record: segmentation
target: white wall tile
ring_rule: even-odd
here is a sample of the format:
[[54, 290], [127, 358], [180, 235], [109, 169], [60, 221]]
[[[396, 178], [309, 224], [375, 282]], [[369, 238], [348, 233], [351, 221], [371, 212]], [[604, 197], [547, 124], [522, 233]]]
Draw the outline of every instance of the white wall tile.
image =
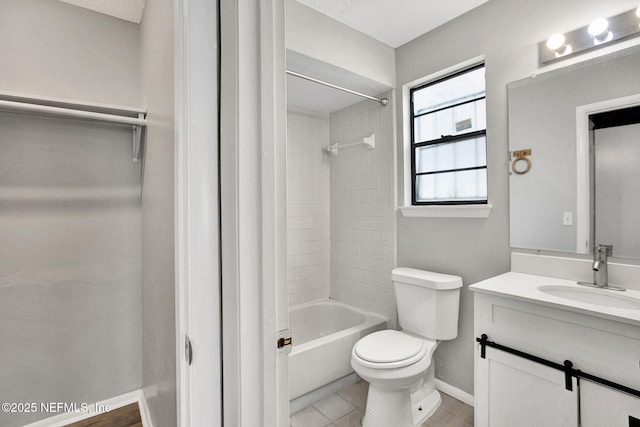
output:
[[340, 151], [338, 156], [331, 158], [330, 174], [331, 268], [331, 296], [346, 303], [387, 316], [392, 327], [396, 324], [395, 300], [390, 276], [392, 268], [396, 267], [393, 142], [392, 109], [369, 101], [364, 101], [330, 115], [330, 138], [332, 142], [346, 143], [354, 142], [375, 132], [376, 150], [370, 150], [363, 146], [350, 147]]
[[329, 162], [324, 148], [329, 142], [329, 124], [328, 115], [295, 107], [288, 110], [287, 121], [287, 238], [288, 268], [287, 277], [289, 292], [289, 303], [293, 305], [328, 298], [330, 291], [330, 218], [329, 204], [330, 200]]

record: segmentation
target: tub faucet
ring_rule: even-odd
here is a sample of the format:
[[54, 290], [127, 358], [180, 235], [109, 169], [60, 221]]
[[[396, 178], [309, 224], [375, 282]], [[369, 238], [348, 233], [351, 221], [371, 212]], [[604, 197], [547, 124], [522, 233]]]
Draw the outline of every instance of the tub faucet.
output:
[[608, 285], [608, 256], [612, 255], [612, 245], [605, 245], [599, 244], [594, 251], [594, 260], [592, 267], [594, 278], [593, 282], [578, 282], [578, 284], [611, 290], [623, 291], [626, 289]]

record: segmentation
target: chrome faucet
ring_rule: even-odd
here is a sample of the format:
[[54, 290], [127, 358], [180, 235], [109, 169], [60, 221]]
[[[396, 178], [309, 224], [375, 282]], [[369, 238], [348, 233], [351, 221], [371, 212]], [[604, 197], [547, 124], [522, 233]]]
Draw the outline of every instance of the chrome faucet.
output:
[[608, 267], [607, 263], [608, 259], [608, 256], [612, 255], [612, 245], [598, 245], [594, 253], [594, 261], [592, 267], [593, 272], [594, 270], [594, 282], [596, 286], [601, 287], [608, 287]]
[[608, 285], [608, 256], [612, 255], [612, 245], [605, 245], [599, 244], [594, 251], [594, 260], [592, 267], [594, 278], [592, 283], [579, 281], [578, 284], [588, 286], [604, 289], [619, 291], [623, 291], [626, 289]]

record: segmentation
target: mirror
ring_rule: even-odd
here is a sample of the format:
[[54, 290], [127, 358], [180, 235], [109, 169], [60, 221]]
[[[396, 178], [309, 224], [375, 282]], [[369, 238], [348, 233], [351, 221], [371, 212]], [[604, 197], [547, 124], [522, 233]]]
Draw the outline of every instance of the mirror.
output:
[[[634, 47], [508, 84], [509, 120], [509, 146], [511, 152], [531, 150], [524, 161], [515, 159], [510, 175], [510, 230], [511, 247], [577, 253], [591, 253], [594, 244], [613, 244], [613, 257], [640, 259], [640, 223], [637, 219], [640, 210], [640, 129], [637, 109], [630, 114], [637, 119], [636, 123], [614, 124], [601, 125], [608, 111], [634, 110], [634, 106], [640, 105], [640, 47]], [[526, 162], [532, 163], [528, 172]]]

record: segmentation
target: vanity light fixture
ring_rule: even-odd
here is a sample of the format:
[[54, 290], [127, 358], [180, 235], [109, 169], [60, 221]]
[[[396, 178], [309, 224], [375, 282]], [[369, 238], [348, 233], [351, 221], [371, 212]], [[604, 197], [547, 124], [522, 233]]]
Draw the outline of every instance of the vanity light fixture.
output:
[[540, 64], [545, 64], [584, 52], [640, 35], [640, 6], [631, 10], [609, 18], [597, 18], [588, 25], [568, 32], [554, 34], [545, 41], [539, 43]]

